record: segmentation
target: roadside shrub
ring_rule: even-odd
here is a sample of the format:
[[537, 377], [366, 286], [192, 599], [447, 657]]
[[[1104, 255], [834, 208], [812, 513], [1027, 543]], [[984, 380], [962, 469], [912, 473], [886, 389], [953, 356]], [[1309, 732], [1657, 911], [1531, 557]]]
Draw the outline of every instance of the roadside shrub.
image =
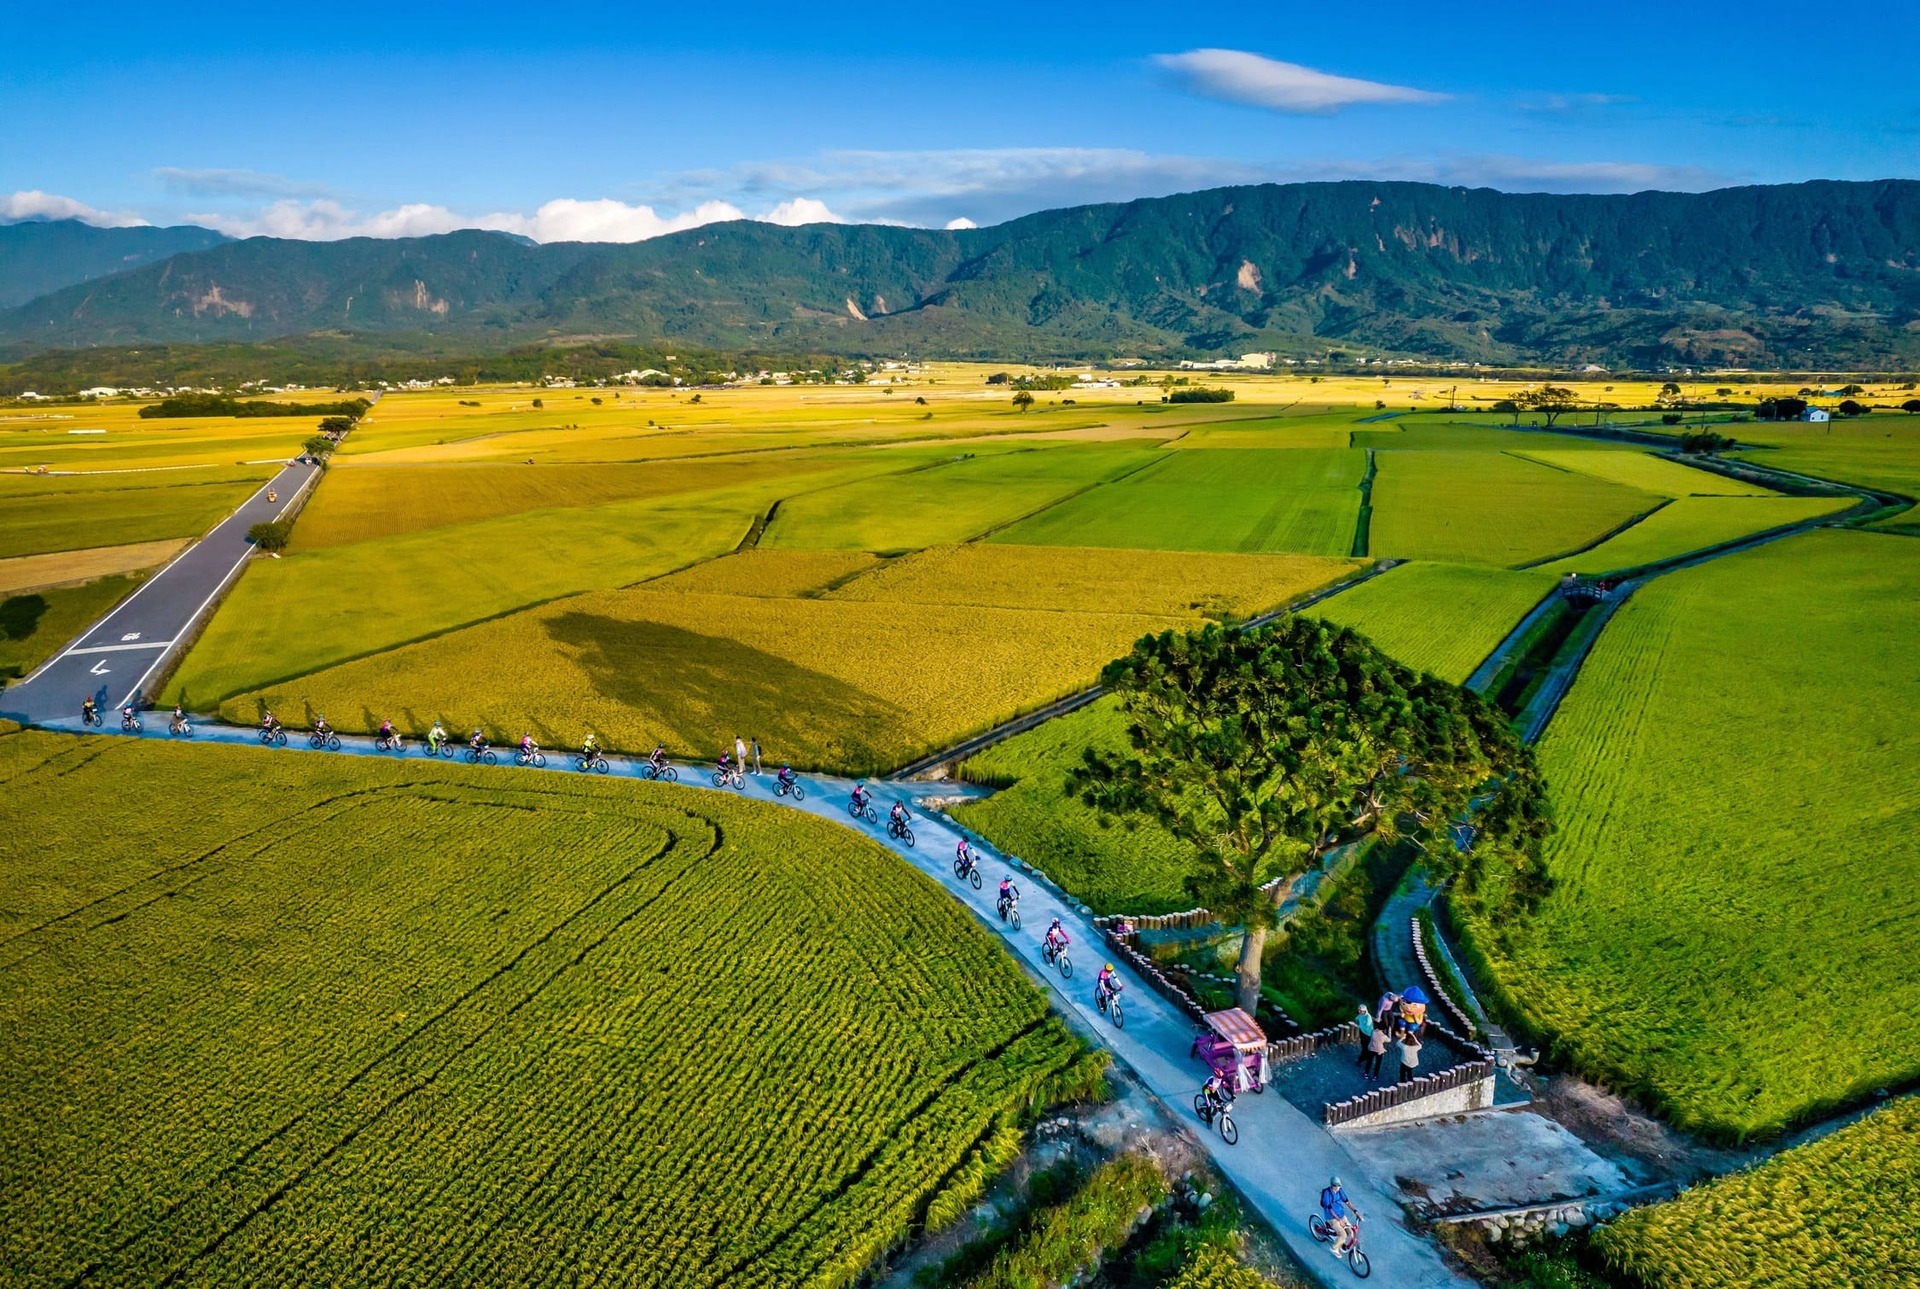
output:
[[1169, 395], [1168, 402], [1176, 404], [1207, 404], [1232, 402], [1235, 398], [1235, 390], [1220, 388], [1195, 387], [1183, 389], [1176, 389]]
[[292, 522], [283, 520], [255, 524], [250, 527], [247, 533], [248, 540], [259, 549], [272, 553], [283, 551], [291, 540]]

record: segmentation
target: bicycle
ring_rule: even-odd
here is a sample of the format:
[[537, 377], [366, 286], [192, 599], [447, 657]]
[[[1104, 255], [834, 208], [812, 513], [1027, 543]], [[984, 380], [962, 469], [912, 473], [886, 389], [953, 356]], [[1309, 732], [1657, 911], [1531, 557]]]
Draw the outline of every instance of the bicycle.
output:
[[496, 753], [491, 748], [477, 748], [469, 747], [465, 755], [465, 759], [468, 764], [482, 764], [493, 765], [497, 763]]
[[676, 782], [679, 776], [676, 768], [670, 764], [664, 763], [654, 763], [650, 761], [641, 769], [642, 776], [650, 780], [672, 782]]
[[1014, 931], [1020, 930], [1021, 922], [1017, 899], [999, 898], [996, 904], [996, 910], [1003, 921], [1008, 922]]
[[1231, 1113], [1230, 1102], [1216, 1102], [1203, 1090], [1195, 1095], [1194, 1108], [1204, 1124], [1217, 1129], [1226, 1145], [1238, 1144], [1238, 1130]]
[[309, 747], [315, 750], [323, 750], [336, 751], [340, 749], [341, 745], [339, 738], [330, 731], [323, 733], [319, 731], [312, 731], [308, 737]]
[[715, 788], [723, 788], [731, 786], [738, 791], [744, 791], [745, 781], [744, 772], [736, 769], [716, 769], [712, 775], [712, 783]]
[[1096, 986], [1096, 1003], [1098, 1010], [1108, 1015], [1117, 1028], [1124, 1028], [1124, 1015], [1118, 988], [1103, 988]]
[[123, 715], [120, 724], [121, 730], [126, 733], [136, 733], [142, 730], [141, 717], [137, 713], [129, 715]]
[[378, 750], [400, 753], [404, 751], [404, 743], [401, 735], [397, 733], [377, 735], [375, 745]]
[[169, 730], [170, 736], [191, 738], [193, 730], [189, 720], [183, 717], [170, 720]]
[[[1356, 1213], [1353, 1222], [1353, 1234], [1345, 1255], [1349, 1268], [1357, 1278], [1364, 1279], [1370, 1277], [1370, 1263], [1366, 1255], [1360, 1248], [1362, 1222]], [[1313, 1213], [1308, 1220], [1308, 1230], [1318, 1242], [1326, 1243], [1335, 1238], [1335, 1231], [1320, 1213]]]
[[890, 818], [887, 829], [887, 834], [889, 838], [900, 840], [909, 848], [914, 848], [916, 844], [912, 831], [904, 818]]
[[455, 754], [454, 747], [448, 739], [442, 739], [436, 744], [430, 740], [422, 744], [422, 754], [429, 758], [437, 756], [450, 760]]
[[777, 780], [775, 786], [775, 796], [780, 797], [790, 796], [797, 802], [802, 801], [806, 798], [804, 789], [797, 779], [791, 780]]
[[1055, 966], [1063, 978], [1071, 978], [1073, 969], [1070, 959], [1064, 947], [1056, 945], [1051, 939], [1043, 940], [1042, 953], [1043, 962]]
[[847, 808], [850, 815], [871, 825], [877, 825], [879, 821], [877, 810], [873, 806], [870, 801], [862, 802], [856, 799], [850, 799]]
[[101, 727], [103, 723], [103, 715], [96, 709], [90, 711], [82, 707], [83, 726]]
[[963, 856], [956, 856], [953, 865], [956, 877], [964, 881], [969, 881], [974, 889], [979, 890], [982, 885], [982, 879], [977, 858], [969, 851]]
[[530, 751], [524, 750], [516, 750], [516, 765], [525, 767], [544, 768], [546, 761], [545, 755], [537, 750]]
[[579, 756], [575, 757], [577, 769], [583, 772], [590, 771], [605, 774], [609, 772], [611, 766], [602, 754], [596, 752], [589, 756]]
[[272, 746], [287, 746], [287, 736], [283, 727], [276, 726], [270, 729], [262, 729], [259, 733], [259, 740], [263, 745]]

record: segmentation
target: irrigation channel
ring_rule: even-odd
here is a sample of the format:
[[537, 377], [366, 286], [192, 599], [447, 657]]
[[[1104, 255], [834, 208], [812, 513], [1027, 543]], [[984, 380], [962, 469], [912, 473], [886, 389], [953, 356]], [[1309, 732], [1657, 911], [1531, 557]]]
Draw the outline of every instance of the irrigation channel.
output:
[[[1241, 1195], [1284, 1239], [1310, 1274], [1331, 1287], [1353, 1282], [1345, 1263], [1333, 1264], [1304, 1224], [1326, 1177], [1335, 1174], [1370, 1191], [1365, 1242], [1378, 1284], [1463, 1289], [1475, 1283], [1450, 1269], [1435, 1246], [1385, 1215], [1394, 1203], [1393, 1178], [1376, 1178], [1328, 1131], [1277, 1094], [1240, 1096], [1234, 1106], [1240, 1141], [1231, 1147], [1195, 1119], [1190, 1105], [1203, 1080], [1202, 1065], [1189, 1054], [1196, 1027], [1122, 964], [1126, 1025], [1119, 1030], [1094, 1006], [1094, 979], [1106, 959], [1103, 937], [1082, 905], [1009, 861], [997, 850], [920, 801], [955, 792], [951, 784], [868, 780], [881, 826], [855, 821], [847, 808], [855, 780], [813, 775], [799, 776], [806, 800], [775, 795], [773, 775], [747, 776], [743, 790], [711, 788], [711, 766], [679, 763], [680, 790], [727, 792], [834, 821], [894, 851], [961, 901], [1051, 995], [1055, 1006], [1083, 1035], [1106, 1046], [1137, 1075], [1175, 1120], [1191, 1123], [1197, 1139]], [[344, 755], [423, 762], [423, 747], [415, 740], [398, 753], [379, 751], [370, 737], [342, 735], [338, 752], [314, 751], [296, 733], [285, 748], [260, 749], [261, 755]], [[1074, 974], [1067, 980], [1040, 960], [1040, 938], [1054, 916], [1068, 929]], [[1010, 872], [1021, 892], [1022, 930], [1013, 932], [994, 912], [1001, 874]], [[253, 727], [202, 725], [193, 729], [192, 742], [260, 747]], [[983, 880], [979, 890], [954, 878], [951, 859], [962, 836], [970, 840], [981, 860]], [[579, 773], [577, 756], [554, 751], [545, 770], [513, 766], [511, 748], [504, 748], [494, 774]], [[914, 811], [915, 847], [886, 837], [884, 822], [895, 800]], [[642, 762], [608, 757], [610, 778], [643, 779]], [[168, 740], [164, 716], [155, 712], [151, 730], [115, 736]], [[83, 733], [78, 715], [44, 723], [44, 728]]]

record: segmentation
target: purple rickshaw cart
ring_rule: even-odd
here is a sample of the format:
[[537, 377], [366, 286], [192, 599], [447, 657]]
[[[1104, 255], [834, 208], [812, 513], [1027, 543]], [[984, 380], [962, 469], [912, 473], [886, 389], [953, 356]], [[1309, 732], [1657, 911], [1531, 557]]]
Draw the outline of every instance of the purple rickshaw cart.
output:
[[1204, 1014], [1205, 1029], [1195, 1037], [1190, 1053], [1204, 1060], [1216, 1072], [1230, 1077], [1235, 1092], [1263, 1092], [1270, 1077], [1267, 1055], [1267, 1039], [1257, 1022], [1244, 1010], [1236, 1007]]

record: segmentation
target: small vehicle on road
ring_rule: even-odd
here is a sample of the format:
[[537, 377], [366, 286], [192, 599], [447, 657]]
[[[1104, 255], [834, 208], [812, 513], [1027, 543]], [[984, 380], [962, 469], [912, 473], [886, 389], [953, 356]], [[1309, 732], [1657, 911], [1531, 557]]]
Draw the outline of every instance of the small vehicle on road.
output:
[[914, 835], [907, 821], [907, 816], [903, 815], [889, 818], [887, 833], [889, 838], [901, 841], [910, 849], [916, 845]]
[[338, 751], [341, 746], [339, 738], [330, 730], [313, 730], [308, 737], [309, 746], [316, 750]]
[[970, 846], [963, 846], [957, 853], [952, 865], [957, 879], [969, 882], [975, 890], [982, 888], [983, 881], [977, 856]]
[[139, 732], [142, 728], [142, 721], [137, 711], [129, 709], [123, 711], [120, 726], [123, 732]]
[[169, 724], [169, 732], [171, 736], [191, 738], [193, 732], [191, 722], [184, 714], [171, 717]]
[[1054, 966], [1064, 978], [1071, 978], [1073, 970], [1069, 955], [1064, 947], [1057, 945], [1052, 939], [1043, 939], [1042, 952], [1043, 962]]
[[663, 761], [657, 762], [650, 761], [641, 767], [641, 775], [650, 780], [670, 782], [676, 782], [679, 776], [676, 768], [669, 763]]
[[276, 724], [272, 727], [262, 728], [259, 732], [259, 740], [263, 745], [272, 746], [287, 746], [287, 735], [283, 726]]
[[605, 774], [609, 772], [610, 766], [604, 755], [596, 751], [590, 756], [576, 756], [575, 760], [577, 769], [584, 772], [590, 771]]
[[879, 821], [878, 813], [873, 805], [870, 796], [856, 795], [850, 798], [847, 808], [850, 815], [871, 825], [877, 825]]
[[1095, 999], [1097, 1008], [1109, 1017], [1117, 1028], [1124, 1028], [1124, 1014], [1121, 997], [1123, 987], [1117, 979], [1106, 983], [1096, 982]]
[[996, 911], [1003, 921], [1007, 922], [1015, 930], [1020, 929], [1021, 923], [1018, 896], [1002, 895], [996, 898]]
[[96, 706], [90, 702], [83, 705], [82, 712], [83, 726], [101, 727], [103, 723], [103, 716]]
[[716, 768], [712, 775], [712, 783], [715, 788], [733, 787], [736, 791], [744, 791], [745, 781], [745, 773], [734, 766], [722, 766]]
[[[1363, 1222], [1356, 1209], [1353, 1215], [1353, 1235], [1345, 1253], [1345, 1259], [1350, 1269], [1357, 1278], [1364, 1279], [1370, 1277], [1370, 1264], [1367, 1256], [1360, 1247]], [[1335, 1230], [1323, 1217], [1321, 1213], [1310, 1214], [1308, 1221], [1308, 1230], [1318, 1242], [1327, 1243], [1335, 1237]]]
[[491, 765], [496, 764], [497, 760], [496, 754], [490, 747], [482, 746], [468, 746], [465, 755], [466, 762], [470, 764], [483, 764]]
[[376, 736], [375, 745], [378, 750], [385, 751], [402, 752], [404, 748], [404, 740], [398, 732], [384, 732]]
[[536, 768], [544, 768], [546, 761], [545, 754], [537, 750], [517, 749], [515, 755], [515, 763], [519, 766], [530, 766]]
[[803, 786], [796, 778], [788, 777], [777, 777], [775, 784], [775, 796], [780, 797], [790, 797], [797, 802], [805, 800], [805, 791]]

